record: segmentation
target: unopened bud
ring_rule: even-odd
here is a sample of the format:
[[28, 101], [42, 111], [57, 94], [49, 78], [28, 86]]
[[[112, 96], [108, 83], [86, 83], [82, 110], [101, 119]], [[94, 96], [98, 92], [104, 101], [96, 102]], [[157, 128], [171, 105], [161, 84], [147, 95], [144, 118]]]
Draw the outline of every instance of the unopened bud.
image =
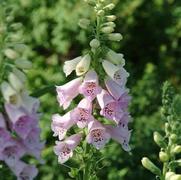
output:
[[14, 89], [19, 92], [24, 88], [24, 82], [21, 81], [14, 73], [10, 73], [8, 77], [9, 82]]
[[116, 16], [114, 15], [108, 15], [110, 16], [106, 16], [107, 20], [107, 21], [111, 22], [116, 20]]
[[13, 68], [13, 72], [24, 84], [26, 80], [27, 79], [25, 74], [21, 71], [16, 68]]
[[109, 26], [115, 28], [116, 26], [117, 25], [113, 22], [106, 22], [108, 23], [104, 23], [103, 26]]
[[181, 153], [181, 145], [178, 145], [174, 147], [173, 152], [175, 154], [177, 154]]
[[154, 137], [153, 135], [155, 143], [160, 147], [162, 148], [166, 148], [166, 142], [165, 144], [164, 139], [158, 132], [154, 132]]
[[123, 39], [123, 36], [119, 33], [113, 33], [108, 35], [108, 39], [112, 41], [119, 41]]
[[10, 59], [16, 59], [18, 56], [17, 52], [12, 49], [9, 48], [5, 50], [4, 53], [6, 56], [7, 57]]
[[171, 133], [170, 138], [173, 144], [174, 143], [176, 142], [178, 138], [176, 134], [172, 134]]
[[166, 155], [168, 154], [162, 151], [159, 153], [159, 155], [160, 161], [163, 162], [167, 162], [169, 159], [168, 155]]
[[95, 39], [94, 39], [90, 42], [90, 46], [95, 49], [99, 47], [100, 45], [100, 44], [99, 40]]
[[161, 172], [159, 168], [154, 164], [146, 157], [144, 157], [144, 159], [143, 157], [141, 161], [143, 166], [154, 174], [158, 175], [159, 177], [161, 174]]
[[104, 33], [109, 34], [113, 32], [114, 30], [114, 28], [110, 26], [106, 26], [108, 27], [104, 27], [100, 30]]
[[103, 16], [105, 14], [104, 10], [99, 10], [97, 13], [98, 16]]
[[115, 4], [111, 3], [109, 4], [102, 9], [108, 10], [111, 10], [115, 8]]
[[86, 73], [89, 69], [91, 58], [89, 54], [88, 54], [84, 56], [81, 61], [77, 64], [76, 69], [76, 75], [79, 76], [80, 76]]
[[124, 66], [125, 64], [125, 59], [123, 58], [123, 54], [119, 54], [110, 49], [107, 54], [106, 57], [107, 59], [113, 63], [119, 65], [117, 64]]
[[170, 133], [171, 129], [169, 123], [165, 123], [165, 131], [167, 135]]
[[32, 67], [32, 63], [29, 61], [25, 59], [17, 59], [15, 62], [15, 64], [18, 68], [23, 69], [31, 69]]
[[87, 29], [90, 24], [90, 20], [88, 19], [87, 19], [83, 18], [85, 19], [80, 19], [78, 24], [81, 28], [86, 29]]
[[181, 180], [181, 175], [180, 174], [176, 174], [173, 172], [167, 172], [165, 178], [165, 180]]

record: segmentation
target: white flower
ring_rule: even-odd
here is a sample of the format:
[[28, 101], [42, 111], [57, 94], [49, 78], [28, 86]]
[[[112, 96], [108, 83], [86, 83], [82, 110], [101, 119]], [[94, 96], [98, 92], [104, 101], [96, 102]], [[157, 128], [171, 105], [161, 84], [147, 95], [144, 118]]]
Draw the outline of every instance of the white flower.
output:
[[82, 57], [80, 56], [78, 57], [68, 61], [65, 61], [63, 68], [64, 74], [65, 72], [66, 77], [72, 73], [72, 71], [74, 71], [78, 63], [81, 61]]
[[4, 98], [6, 102], [13, 104], [17, 104], [19, 100], [19, 98], [17, 94], [17, 93], [13, 88], [8, 82], [4, 81], [1, 85], [1, 91]]
[[80, 76], [86, 73], [89, 69], [91, 58], [89, 54], [88, 54], [86, 55], [85, 55], [77, 65], [76, 68], [76, 75], [79, 76]]

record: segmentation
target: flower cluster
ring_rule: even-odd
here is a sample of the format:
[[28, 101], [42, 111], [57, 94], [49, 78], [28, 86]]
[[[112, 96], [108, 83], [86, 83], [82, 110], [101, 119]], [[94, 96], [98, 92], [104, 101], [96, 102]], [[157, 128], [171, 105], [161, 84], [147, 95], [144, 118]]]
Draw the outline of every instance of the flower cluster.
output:
[[0, 160], [5, 162], [7, 165], [17, 177], [19, 180], [26, 179], [33, 179], [37, 175], [38, 171], [34, 165], [27, 164], [21, 160], [24, 155], [30, 155], [42, 162], [40, 155], [41, 151], [44, 146], [44, 142], [40, 142], [40, 130], [38, 122], [40, 116], [37, 111], [39, 107], [39, 100], [33, 97], [29, 96], [24, 86], [26, 78], [25, 74], [17, 68], [13, 68], [13, 70], [8, 77], [8, 81], [3, 81], [1, 85], [1, 91], [5, 101], [4, 106], [4, 110], [0, 115]]
[[[95, 8], [97, 14], [96, 37], [90, 43], [91, 51], [82, 56], [80, 56], [72, 60], [67, 61], [64, 63], [63, 70], [66, 76], [70, 75], [74, 70], [78, 77], [61, 86], [56, 86], [57, 98], [60, 106], [65, 110], [69, 107], [73, 99], [78, 96], [82, 97], [82, 99], [75, 108], [71, 110], [64, 115], [54, 114], [52, 117], [52, 129], [54, 133], [54, 136], [58, 136], [59, 141], [56, 142], [56, 146], [54, 148], [55, 153], [58, 157], [59, 163], [64, 163], [73, 155], [73, 151], [80, 142], [84, 135], [87, 143], [91, 144], [97, 149], [102, 149], [110, 139], [112, 139], [120, 143], [125, 151], [130, 151], [129, 143], [131, 132], [128, 128], [128, 124], [131, 119], [128, 109], [128, 105], [130, 101], [129, 91], [126, 87], [126, 84], [129, 73], [124, 69], [125, 61], [122, 54], [118, 54], [104, 45], [103, 41], [105, 40], [120, 41], [122, 38], [121, 34], [117, 33], [113, 33], [115, 25], [113, 21], [117, 18], [113, 15], [106, 16], [104, 15], [114, 7], [113, 3], [106, 5], [104, 1], [100, 1], [96, 3], [96, 1], [87, 1], [90, 5], [95, 5], [94, 10]], [[78, 133], [67, 138], [66, 135], [68, 130], [75, 125], [79, 128]], [[89, 20], [83, 18], [79, 23], [80, 26], [85, 29], [91, 24]]]

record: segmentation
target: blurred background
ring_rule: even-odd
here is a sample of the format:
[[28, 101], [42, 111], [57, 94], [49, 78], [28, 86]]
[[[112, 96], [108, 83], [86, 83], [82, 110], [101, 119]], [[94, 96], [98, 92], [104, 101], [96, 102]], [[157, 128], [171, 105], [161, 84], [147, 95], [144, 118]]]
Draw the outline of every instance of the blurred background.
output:
[[[133, 128], [131, 141], [132, 153], [128, 154], [122, 150], [121, 146], [113, 142], [106, 147], [102, 152], [106, 158], [102, 162], [103, 169], [97, 172], [100, 179], [117, 180], [119, 179], [124, 180], [151, 180], [155, 177], [141, 166], [141, 157], [147, 156], [156, 161], [159, 149], [153, 141], [152, 135], [155, 130], [162, 131], [164, 123], [161, 118], [160, 113], [162, 84], [165, 80], [169, 80], [177, 89], [181, 88], [181, 0], [115, 0], [116, 6], [112, 13], [117, 16], [117, 31], [123, 34], [123, 40], [119, 43], [113, 43], [109, 45], [116, 51], [124, 54], [126, 61], [126, 67], [130, 75], [128, 86], [130, 89], [132, 97], [132, 103], [130, 107], [131, 114], [133, 118], [133, 122], [129, 128]], [[26, 51], [26, 55], [33, 63], [33, 69], [28, 72], [29, 81], [28, 85], [32, 93], [39, 89], [51, 85], [59, 85], [65, 83], [73, 77], [66, 78], [62, 71], [62, 65], [65, 60], [71, 59], [80, 55], [82, 51], [89, 48], [89, 43], [91, 39], [90, 35], [80, 28], [77, 24], [80, 18], [92, 17], [93, 12], [91, 8], [86, 5], [83, 0], [14, 0], [8, 5], [13, 8], [14, 22], [21, 22], [23, 25], [18, 35], [22, 37], [24, 42], [29, 46]], [[55, 140], [52, 135], [50, 127], [51, 121], [51, 115], [58, 112], [63, 113], [56, 101], [56, 94], [54, 91], [41, 97], [41, 112], [44, 112], [40, 122], [42, 129], [42, 139], [46, 140], [46, 147], [42, 154], [45, 161], [45, 165], [39, 165], [39, 171], [38, 180], [66, 180], [70, 179], [67, 173], [70, 169], [57, 163], [57, 158], [52, 150]], [[71, 166], [71, 160], [67, 163]]]

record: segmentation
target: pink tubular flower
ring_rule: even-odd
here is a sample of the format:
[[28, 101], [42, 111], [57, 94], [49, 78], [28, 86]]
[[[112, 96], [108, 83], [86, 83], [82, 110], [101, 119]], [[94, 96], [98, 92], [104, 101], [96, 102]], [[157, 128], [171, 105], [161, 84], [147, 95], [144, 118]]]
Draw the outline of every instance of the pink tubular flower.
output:
[[124, 128], [120, 126], [114, 127], [109, 125], [105, 127], [107, 128], [107, 130], [110, 134], [112, 139], [113, 139], [121, 144], [123, 149], [126, 151], [130, 151], [131, 149], [129, 145], [130, 135], [131, 135], [131, 131], [128, 130], [128, 128]]
[[98, 84], [98, 78], [96, 72], [94, 70], [90, 70], [86, 75], [82, 84], [79, 89], [79, 92], [82, 94], [91, 101], [95, 99], [93, 98], [97, 97], [95, 96], [100, 93], [101, 89], [99, 85]]
[[8, 165], [10, 168], [14, 173], [17, 177], [17, 180], [32, 180], [37, 176], [38, 172], [37, 168], [33, 165], [29, 165], [25, 163], [24, 162], [19, 160], [15, 166], [9, 165]]
[[74, 99], [79, 93], [79, 86], [80, 86], [82, 82], [82, 78], [80, 77], [81, 78], [77, 78], [65, 84], [66, 85], [58, 86], [56, 88], [57, 94], [57, 98], [60, 106], [63, 106], [64, 109], [67, 109], [69, 106], [73, 98]]
[[122, 87], [124, 87], [127, 81], [128, 76], [129, 78], [129, 73], [121, 66], [117, 66], [113, 64], [106, 60], [105, 59], [102, 63], [104, 69], [108, 76], [111, 78]]
[[97, 99], [99, 104], [101, 108], [100, 114], [107, 118], [112, 120], [116, 122], [117, 123], [118, 123], [121, 117], [123, 112], [120, 107], [118, 102], [115, 100], [113, 98], [106, 90], [102, 90], [100, 94], [97, 95]]
[[54, 151], [57, 156], [58, 156], [58, 162], [61, 164], [65, 163], [67, 160], [73, 156], [73, 151], [77, 146], [80, 142], [82, 135], [80, 134], [75, 134], [71, 136], [66, 139], [65, 141], [61, 142], [60, 141], [56, 142], [56, 146], [54, 147]]
[[37, 120], [26, 113], [28, 112], [25, 112], [23, 108], [17, 108], [17, 107], [10, 104], [6, 104], [5, 107], [7, 113], [9, 117], [10, 121], [12, 124], [12, 129], [15, 130], [16, 133], [23, 139], [25, 139], [33, 127], [34, 121], [36, 121]]
[[93, 144], [96, 148], [96, 149], [100, 149], [104, 147], [107, 142], [108, 142], [110, 138], [110, 134], [106, 131], [106, 129], [101, 123], [96, 120], [92, 120], [94, 121], [89, 122], [88, 127], [88, 134], [86, 139], [89, 144]]
[[54, 133], [53, 137], [54, 136], [58, 136], [59, 138], [59, 140], [61, 140], [65, 137], [67, 130], [71, 128], [75, 123], [75, 122], [71, 117], [71, 112], [66, 113], [64, 116], [57, 115], [59, 114], [54, 114], [52, 117], [52, 122], [51, 127]]
[[92, 114], [91, 116], [92, 110], [92, 104], [89, 100], [85, 98], [86, 99], [81, 100], [79, 104], [78, 103], [78, 107], [73, 110], [71, 114], [71, 118], [76, 122], [77, 122], [77, 126], [80, 128], [85, 128], [83, 127], [87, 126], [88, 122], [92, 119]]
[[124, 87], [120, 87], [116, 82], [109, 78], [108, 77], [105, 81], [106, 88], [107, 88], [109, 92], [113, 97], [117, 102], [118, 100], [121, 109], [125, 110], [128, 106], [129, 102], [130, 102], [131, 98], [128, 94], [129, 90]]

